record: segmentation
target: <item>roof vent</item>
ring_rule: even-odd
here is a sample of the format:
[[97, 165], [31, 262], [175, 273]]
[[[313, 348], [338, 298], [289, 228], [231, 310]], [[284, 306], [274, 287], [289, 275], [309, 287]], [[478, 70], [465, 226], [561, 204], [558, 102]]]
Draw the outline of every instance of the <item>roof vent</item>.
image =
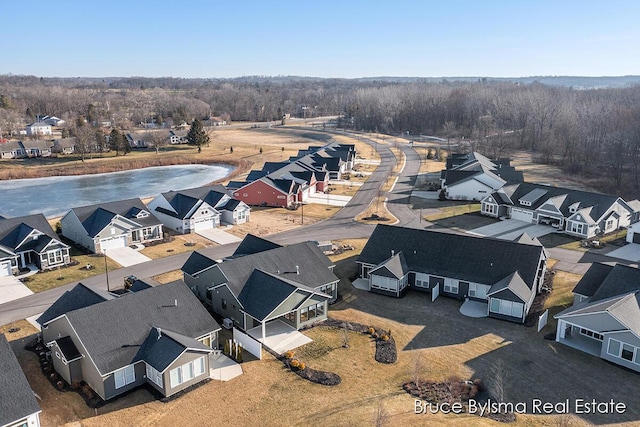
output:
[[157, 337], [158, 341], [162, 336], [162, 332], [161, 328], [156, 328], [157, 330], [157, 335], [158, 333]]
[[174, 306], [177, 307], [178, 305], [178, 300], [176, 299], [174, 299]]
[[392, 258], [395, 254], [395, 252], [392, 248], [391, 253]]
[[300, 266], [296, 265], [296, 274], [299, 275], [300, 273], [299, 267]]

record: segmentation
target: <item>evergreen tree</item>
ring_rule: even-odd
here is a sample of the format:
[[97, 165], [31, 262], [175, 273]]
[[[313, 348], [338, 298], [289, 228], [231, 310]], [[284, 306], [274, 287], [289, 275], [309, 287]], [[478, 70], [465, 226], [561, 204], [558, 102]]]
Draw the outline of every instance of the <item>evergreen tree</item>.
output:
[[110, 142], [110, 148], [116, 152], [116, 156], [118, 156], [122, 143], [121, 144], [122, 135], [117, 129], [113, 129], [110, 133], [109, 144]]
[[188, 144], [193, 145], [198, 147], [198, 151], [200, 154], [202, 145], [209, 143], [209, 137], [204, 130], [203, 126], [200, 120], [196, 119], [192, 122], [189, 132], [186, 137]]

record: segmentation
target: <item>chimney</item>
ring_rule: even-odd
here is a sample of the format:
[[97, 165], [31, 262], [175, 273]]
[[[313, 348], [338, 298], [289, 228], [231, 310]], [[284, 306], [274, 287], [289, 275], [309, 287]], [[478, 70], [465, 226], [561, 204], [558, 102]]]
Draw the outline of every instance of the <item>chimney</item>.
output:
[[157, 330], [157, 335], [158, 333], [157, 337], [158, 341], [162, 336], [162, 332], [161, 328], [156, 328]]
[[300, 273], [299, 267], [300, 266], [296, 265], [296, 274], [299, 275]]

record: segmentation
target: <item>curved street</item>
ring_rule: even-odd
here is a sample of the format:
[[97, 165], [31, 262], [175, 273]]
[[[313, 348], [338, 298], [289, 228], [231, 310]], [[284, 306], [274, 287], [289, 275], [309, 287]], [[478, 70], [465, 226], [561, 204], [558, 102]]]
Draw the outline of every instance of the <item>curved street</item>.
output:
[[[380, 156], [381, 163], [355, 194], [348, 204], [330, 218], [304, 227], [304, 232], [299, 228], [268, 236], [269, 239], [281, 244], [290, 244], [308, 240], [326, 241], [340, 239], [367, 238], [376, 226], [355, 222], [354, 218], [363, 211], [378, 194], [380, 189], [390, 175], [397, 161], [389, 146], [360, 136], [360, 140], [374, 147]], [[398, 148], [405, 154], [405, 165], [397, 176], [397, 180], [391, 192], [387, 194], [388, 199], [387, 208], [398, 220], [397, 225], [414, 228], [426, 228], [432, 224], [425, 222], [421, 222], [418, 213], [411, 208], [410, 200], [421, 163], [420, 156], [409, 144], [398, 144]], [[0, 325], [29, 317], [42, 312], [65, 292], [74, 286], [79, 282], [73, 282], [68, 284], [35, 294], [0, 305]], [[142, 278], [150, 277], [171, 271], [180, 269], [190, 254], [184, 253], [108, 272], [108, 281], [118, 287], [122, 284], [124, 277], [132, 275]], [[551, 257], [559, 260], [556, 269], [583, 274], [592, 262], [612, 261], [601, 255], [554, 248], [548, 250]], [[235, 243], [202, 249], [198, 251], [215, 260], [231, 255], [239, 244]], [[107, 277], [103, 274], [83, 280], [83, 284], [92, 288], [106, 290]], [[347, 131], [339, 133], [349, 135]]]

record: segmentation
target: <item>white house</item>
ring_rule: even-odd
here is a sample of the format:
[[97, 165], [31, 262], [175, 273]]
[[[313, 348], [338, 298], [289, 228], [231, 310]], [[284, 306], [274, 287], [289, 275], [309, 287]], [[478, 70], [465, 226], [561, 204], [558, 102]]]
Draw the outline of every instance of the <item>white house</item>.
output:
[[135, 243], [147, 243], [163, 239], [162, 223], [150, 213], [140, 199], [129, 199], [125, 200], [82, 207], [72, 209], [61, 219], [62, 235], [95, 253], [103, 253], [108, 249], [125, 247]]
[[29, 135], [39, 135], [37, 136], [51, 135], [52, 133], [51, 125], [43, 122], [33, 122], [35, 123], [28, 124], [26, 128], [26, 134]]
[[40, 121], [50, 125], [53, 126], [63, 126], [66, 122], [66, 121], [55, 116], [50, 116], [48, 115], [41, 118]]
[[223, 186], [215, 185], [163, 193], [155, 198], [148, 204], [148, 208], [166, 227], [183, 234], [219, 227], [221, 221], [231, 224], [240, 224], [248, 221], [250, 209], [245, 203], [234, 199], [229, 196]]
[[640, 223], [635, 223], [630, 226], [627, 230], [626, 241], [629, 243], [636, 243], [640, 244]]

